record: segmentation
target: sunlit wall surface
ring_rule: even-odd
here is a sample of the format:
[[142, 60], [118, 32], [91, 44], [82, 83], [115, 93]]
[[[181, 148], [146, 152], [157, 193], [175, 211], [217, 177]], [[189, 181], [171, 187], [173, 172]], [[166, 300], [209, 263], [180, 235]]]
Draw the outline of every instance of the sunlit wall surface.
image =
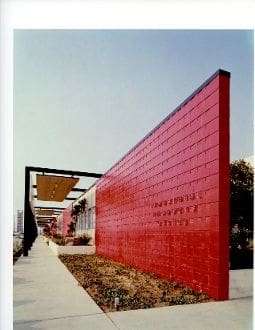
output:
[[220, 70], [211, 77], [101, 178], [96, 183], [96, 249], [97, 253], [144, 270], [149, 271], [169, 280], [174, 280], [190, 286], [196, 290], [202, 290], [218, 300], [228, 299], [229, 273], [228, 229], [229, 217], [229, 87], [230, 73]]

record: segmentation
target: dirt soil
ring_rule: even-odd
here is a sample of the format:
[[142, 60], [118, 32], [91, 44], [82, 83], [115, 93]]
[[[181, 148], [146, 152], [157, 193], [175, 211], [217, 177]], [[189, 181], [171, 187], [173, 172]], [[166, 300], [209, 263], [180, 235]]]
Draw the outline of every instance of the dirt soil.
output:
[[59, 255], [60, 259], [77, 280], [79, 283], [94, 300], [104, 312], [110, 312], [118, 310], [122, 311], [147, 308], [196, 303], [214, 301], [203, 292], [194, 292], [191, 288], [177, 284], [175, 281], [171, 283], [161, 279], [151, 273], [146, 273], [138, 270], [128, 265], [125, 265], [103, 257], [94, 255]]
[[23, 247], [20, 247], [22, 248], [18, 248], [20, 249], [14, 252], [13, 253], [13, 266], [22, 254], [23, 252]]

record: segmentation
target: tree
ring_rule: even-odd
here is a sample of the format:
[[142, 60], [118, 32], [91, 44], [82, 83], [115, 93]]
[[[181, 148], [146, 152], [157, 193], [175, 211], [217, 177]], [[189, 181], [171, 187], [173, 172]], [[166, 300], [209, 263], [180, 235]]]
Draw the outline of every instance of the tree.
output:
[[233, 227], [237, 224], [240, 230], [253, 230], [253, 181], [254, 171], [252, 166], [248, 163], [241, 159], [231, 163], [230, 168], [231, 195], [231, 228], [235, 228]]
[[253, 268], [253, 189], [253, 178], [254, 172], [252, 166], [241, 159], [231, 163], [230, 168], [231, 198], [230, 217], [231, 215], [230, 236], [230, 243], [231, 247], [230, 254], [230, 265], [231, 269], [236, 269]]

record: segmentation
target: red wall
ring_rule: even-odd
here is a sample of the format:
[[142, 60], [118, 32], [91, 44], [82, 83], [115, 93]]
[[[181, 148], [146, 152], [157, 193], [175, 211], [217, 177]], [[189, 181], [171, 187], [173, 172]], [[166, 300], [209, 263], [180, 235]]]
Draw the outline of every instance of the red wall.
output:
[[196, 290], [202, 290], [218, 300], [228, 299], [229, 273], [228, 231], [229, 221], [229, 87], [230, 73], [219, 70], [150, 133], [99, 180], [96, 185], [96, 203], [97, 207], [96, 228], [96, 245], [97, 253], [144, 270], [152, 272], [166, 279], [174, 280], [192, 287]]
[[68, 226], [72, 220], [71, 212], [72, 210], [72, 204], [66, 208], [63, 212], [62, 233], [63, 236], [67, 236], [67, 232], [69, 228]]

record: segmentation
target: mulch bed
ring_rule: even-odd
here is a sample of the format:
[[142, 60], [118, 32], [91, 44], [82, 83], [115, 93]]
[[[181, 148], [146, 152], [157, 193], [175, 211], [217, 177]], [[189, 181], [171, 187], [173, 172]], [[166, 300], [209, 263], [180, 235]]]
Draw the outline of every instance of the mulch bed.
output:
[[13, 266], [22, 254], [23, 252], [23, 247], [20, 247], [19, 250], [18, 250], [14, 252], [13, 253]]
[[196, 293], [190, 288], [180, 285], [175, 282], [170, 283], [157, 277], [153, 274], [140, 271], [128, 265], [124, 265], [120, 263], [110, 260], [100, 256], [92, 255], [60, 255], [59, 258], [73, 275], [79, 283], [94, 300], [104, 312], [110, 312], [118, 310], [122, 311], [146, 308], [205, 302], [214, 301], [203, 292]]

